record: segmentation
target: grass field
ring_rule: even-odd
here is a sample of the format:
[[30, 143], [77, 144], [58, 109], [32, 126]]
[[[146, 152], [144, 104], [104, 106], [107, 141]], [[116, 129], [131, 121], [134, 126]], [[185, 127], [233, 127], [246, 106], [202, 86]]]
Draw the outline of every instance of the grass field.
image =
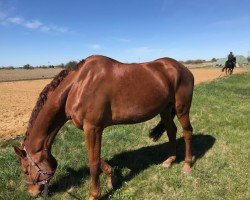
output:
[[[250, 125], [249, 121], [250, 101], [250, 72], [234, 75], [225, 78], [217, 79], [209, 83], [203, 83], [195, 88], [191, 113], [192, 124], [194, 128], [193, 145], [194, 162], [192, 175], [188, 176], [181, 173], [184, 156], [184, 143], [178, 126], [178, 161], [170, 170], [162, 169], [160, 163], [166, 159], [169, 148], [166, 135], [162, 137], [159, 142], [153, 143], [148, 137], [148, 132], [158, 121], [158, 117], [145, 123], [134, 125], [114, 126], [106, 129], [103, 136], [102, 155], [115, 169], [119, 180], [117, 188], [113, 191], [108, 191], [105, 181], [105, 176], [101, 173], [102, 199], [124, 200], [133, 199], [153, 200], [174, 199], [250, 199]], [[84, 138], [82, 132], [74, 128], [71, 123], [67, 123], [59, 132], [53, 147], [53, 154], [57, 158], [59, 166], [55, 175], [50, 184], [50, 199], [87, 199], [89, 192], [89, 177]], [[30, 199], [25, 191], [25, 185], [19, 170], [18, 159], [14, 154], [11, 145], [19, 142], [20, 138], [0, 143], [0, 199]]]

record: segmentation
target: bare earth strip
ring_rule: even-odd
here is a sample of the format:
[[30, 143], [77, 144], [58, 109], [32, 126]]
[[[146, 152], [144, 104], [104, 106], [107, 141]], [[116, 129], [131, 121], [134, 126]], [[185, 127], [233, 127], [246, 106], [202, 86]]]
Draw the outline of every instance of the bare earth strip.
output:
[[34, 69], [29, 70], [25, 69], [16, 69], [12, 70], [2, 69], [0, 71], [0, 82], [12, 81], [28, 80], [34, 80], [52, 78], [62, 70], [62, 68], [44, 68], [46, 69], [40, 68], [36, 68]]
[[[8, 139], [14, 137], [18, 135], [22, 135], [26, 130], [28, 120], [32, 110], [35, 104], [39, 94], [44, 87], [52, 80], [50, 78], [45, 80], [32, 80], [26, 81], [4, 82], [0, 82], [0, 112], [1, 110], [0, 119], [0, 140]], [[206, 82], [225, 75], [221, 73], [221, 69], [211, 68], [195, 68], [191, 70], [194, 75], [195, 79], [195, 84], [198, 84], [202, 82]], [[244, 72], [249, 70], [246, 68], [236, 68], [234, 73], [239, 73]]]

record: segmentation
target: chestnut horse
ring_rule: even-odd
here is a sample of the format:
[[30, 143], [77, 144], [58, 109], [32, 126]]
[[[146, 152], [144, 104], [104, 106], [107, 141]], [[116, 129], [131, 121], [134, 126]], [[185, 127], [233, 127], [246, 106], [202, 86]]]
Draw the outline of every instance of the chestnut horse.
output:
[[30, 118], [25, 138], [22, 145], [22, 148], [14, 147], [15, 152], [20, 156], [21, 168], [25, 175], [28, 192], [31, 196], [36, 196], [43, 191], [47, 191], [48, 183], [54, 174], [58, 163], [51, 153], [52, 144], [57, 133], [67, 120], [71, 119], [75, 126], [83, 130], [86, 140], [86, 145], [88, 152], [89, 165], [91, 178], [91, 186], [90, 199], [98, 199], [100, 195], [99, 168], [107, 175], [108, 184], [112, 188], [113, 177], [112, 169], [101, 157], [101, 147], [102, 133], [105, 127], [118, 124], [129, 124], [143, 122], [153, 118], [160, 113], [161, 119], [157, 126], [151, 131], [150, 135], [155, 141], [166, 131], [169, 138], [171, 149], [168, 158], [161, 164], [166, 168], [170, 167], [176, 158], [176, 135], [177, 129], [173, 119], [176, 114], [183, 129], [183, 134], [185, 142], [185, 160], [183, 168], [183, 173], [190, 173], [192, 157], [191, 152], [191, 140], [192, 128], [189, 117], [189, 113], [191, 104], [194, 84], [194, 79], [192, 73], [180, 63], [173, 59], [169, 58], [162, 58], [151, 62], [139, 63], [125, 64], [104, 56], [90, 56], [73, 67], [62, 71], [43, 89], [33, 110]]

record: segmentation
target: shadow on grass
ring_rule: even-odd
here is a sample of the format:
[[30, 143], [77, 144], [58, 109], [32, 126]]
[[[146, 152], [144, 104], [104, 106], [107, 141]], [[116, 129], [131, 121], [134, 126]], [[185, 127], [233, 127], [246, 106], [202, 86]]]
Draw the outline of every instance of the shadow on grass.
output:
[[[69, 189], [73, 186], [78, 186], [82, 185], [82, 181], [87, 178], [90, 177], [89, 167], [84, 167], [77, 170], [74, 169], [70, 167], [65, 170], [67, 171], [66, 175], [62, 176], [54, 183], [49, 186], [49, 188], [50, 192], [54, 193], [68, 190]], [[70, 195], [72, 194], [70, 193], [69, 193]]]
[[[155, 165], [160, 164], [166, 159], [170, 148], [169, 143], [165, 143], [156, 145], [144, 147], [134, 150], [123, 152], [114, 156], [111, 160], [107, 161], [112, 167], [115, 167], [115, 174], [117, 178], [117, 182], [115, 188], [111, 191], [103, 196], [101, 199], [108, 199], [109, 196], [114, 193], [114, 191], [120, 188], [124, 182], [128, 182], [135, 176], [139, 173], [146, 169], [151, 165]], [[54, 193], [67, 190], [73, 186], [81, 186], [83, 178], [89, 178], [89, 168], [85, 167], [75, 171], [72, 167], [67, 169], [67, 175], [60, 177], [58, 181], [50, 186], [50, 192]], [[192, 136], [192, 152], [194, 157], [193, 164], [194, 165], [198, 159], [202, 158], [209, 149], [213, 146], [215, 142], [215, 138], [212, 136], [199, 133]], [[179, 138], [177, 141], [177, 163], [184, 161], [185, 151], [185, 144], [183, 138]], [[122, 177], [122, 168], [126, 168], [130, 169], [130, 173]]]

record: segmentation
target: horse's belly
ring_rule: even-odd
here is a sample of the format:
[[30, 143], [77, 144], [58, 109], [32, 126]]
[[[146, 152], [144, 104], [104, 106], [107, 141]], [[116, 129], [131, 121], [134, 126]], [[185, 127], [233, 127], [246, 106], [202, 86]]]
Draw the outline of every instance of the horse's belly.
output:
[[158, 114], [165, 108], [168, 103], [168, 98], [158, 97], [160, 98], [144, 99], [140, 99], [140, 98], [136, 101], [130, 100], [120, 102], [118, 103], [120, 104], [111, 106], [112, 116], [112, 120], [114, 124], [127, 123], [137, 123], [145, 121], [150, 119], [154, 117]]
[[135, 113], [126, 113], [126, 115], [119, 115], [112, 116], [112, 124], [130, 124], [144, 122], [151, 119], [161, 112], [163, 110], [161, 109], [157, 110], [155, 110], [155, 112], [144, 113], [138, 114], [140, 113], [133, 114]]

